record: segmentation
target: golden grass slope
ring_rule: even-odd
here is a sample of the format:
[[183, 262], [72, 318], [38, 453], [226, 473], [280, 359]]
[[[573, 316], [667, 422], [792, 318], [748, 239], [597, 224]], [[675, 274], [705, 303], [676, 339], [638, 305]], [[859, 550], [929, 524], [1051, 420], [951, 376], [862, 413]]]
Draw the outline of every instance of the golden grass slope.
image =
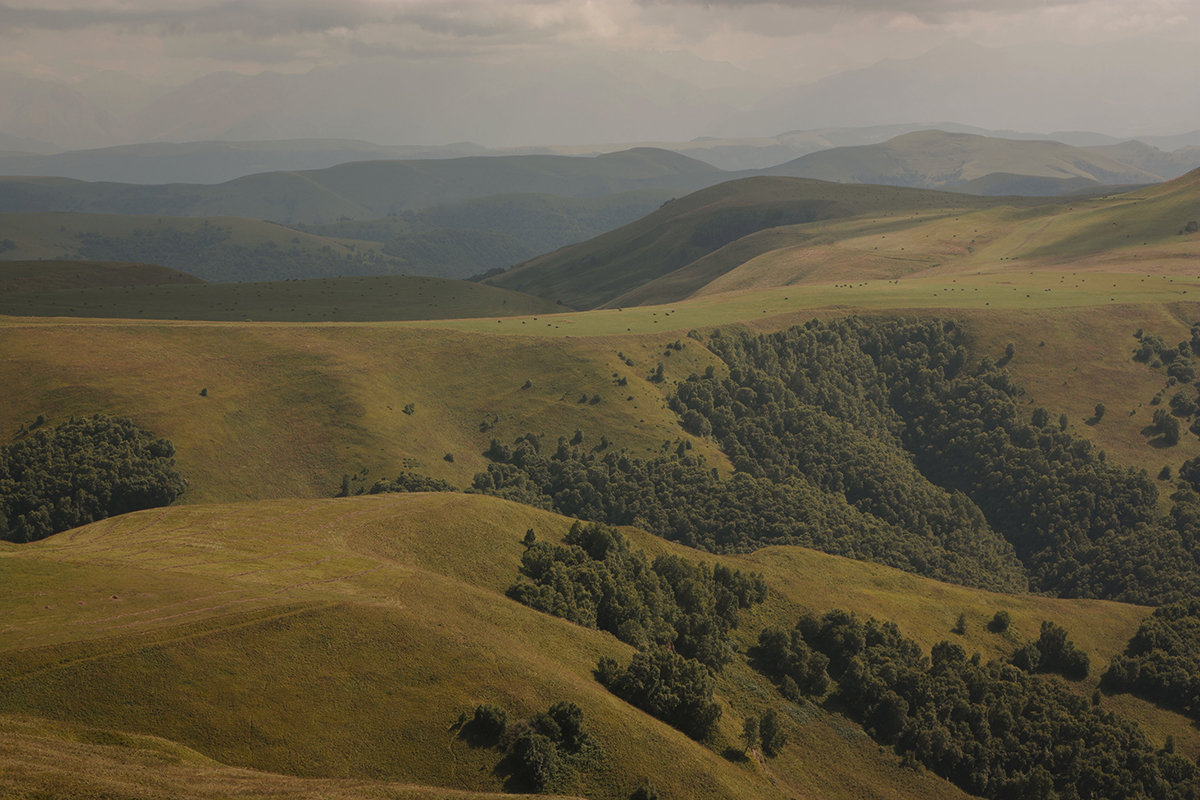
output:
[[[665, 404], [660, 387], [646, 380], [661, 359], [674, 379], [705, 368], [715, 357], [694, 342], [667, 357], [666, 344], [684, 337], [679, 333], [641, 338], [527, 338], [382, 325], [207, 324], [29, 320], [0, 322], [0, 373], [6, 387], [5, 403], [0, 406], [0, 429], [7, 439], [42, 413], [52, 422], [95, 413], [126, 415], [177, 445], [177, 464], [189, 482], [185, 503], [280, 497], [329, 497], [339, 490], [342, 474], [358, 475], [357, 487], [410, 470], [432, 475], [464, 488], [487, 463], [482, 454], [492, 437], [508, 442], [527, 432], [569, 437], [579, 428], [595, 446], [603, 433], [613, 445], [644, 454], [657, 451], [664, 441], [686, 436]], [[726, 462], [712, 443], [694, 442], [718, 467]], [[507, 324], [527, 330], [546, 323], [540, 316]]]
[[[108, 520], [27, 546], [0, 546], [2, 583], [29, 588], [0, 600], [0, 711], [166, 739], [224, 764], [313, 778], [396, 781], [477, 791], [497, 791], [504, 781], [492, 772], [498, 756], [463, 743], [452, 727], [460, 712], [489, 701], [526, 716], [561, 698], [578, 702], [605, 755], [566, 790], [590, 797], [624, 797], [648, 774], [666, 797], [962, 797], [961, 793], [926, 773], [907, 770], [843, 718], [810, 704], [786, 706], [785, 725], [792, 740], [778, 760], [726, 760], [721, 742], [736, 746], [743, 716], [780, 701], [763, 679], [735, 660], [717, 682], [724, 714], [713, 752], [607, 694], [590, 674], [602, 654], [627, 659], [631, 651], [616, 638], [526, 609], [501, 594], [516, 574], [524, 531], [531, 526], [542, 539], [559, 540], [570, 520], [486, 496], [417, 494], [185, 507], [147, 511]], [[989, 594], [790, 546], [720, 560], [736, 568], [762, 570], [772, 590], [768, 602], [749, 617], [736, 635], [744, 650], [765, 624], [790, 625], [800, 610], [840, 607], [893, 620], [925, 647], [946, 638], [960, 612], [969, 621], [963, 647], [990, 657], [1009, 653], [1047, 618], [1065, 626], [1092, 658], [1097, 674], [1149, 610], [1126, 605]], [[1200, 738], [1186, 721], [1135, 701], [1123, 701], [1149, 722], [1156, 741], [1171, 733], [1189, 756], [1200, 752]], [[691, 559], [719, 560], [629, 529], [634, 546]], [[1013, 633], [1003, 637], [985, 632], [984, 623], [1001, 607], [1013, 614]]]
[[[664, 403], [672, 382], [721, 363], [686, 331], [736, 323], [762, 330], [855, 313], [938, 316], [966, 322], [973, 357], [999, 358], [1010, 340], [1018, 350], [1009, 368], [1027, 391], [1026, 400], [1057, 415], [1066, 412], [1075, 432], [1090, 438], [1118, 462], [1146, 468], [1152, 474], [1200, 454], [1200, 443], [1188, 435], [1174, 448], [1155, 448], [1143, 434], [1154, 409], [1149, 402], [1166, 383], [1166, 376], [1130, 359], [1137, 328], [1179, 342], [1200, 317], [1200, 281], [1158, 276], [1036, 271], [791, 287], [707, 296], [679, 304], [553, 315], [414, 323], [336, 324], [202, 323], [0, 319], [0, 378], [7, 390], [0, 425], [7, 438], [42, 413], [52, 422], [93, 413], [126, 415], [176, 444], [178, 465], [190, 483], [183, 502], [331, 496], [348, 473], [357, 489], [409, 469], [465, 486], [488, 464], [482, 455], [492, 437], [507, 443], [525, 432], [570, 436], [577, 428], [595, 445], [604, 434], [613, 446], [646, 456], [675, 438], [686, 438], [718, 468], [728, 467], [715, 442], [688, 436]], [[1111, 411], [1099, 425], [1084, 425], [1098, 401]], [[647, 377], [662, 362], [668, 382], [653, 385]], [[677, 340], [684, 350], [667, 350]]]
[[0, 715], [0, 793], [11, 800], [43, 800], [47, 798], [104, 798], [108, 800], [222, 800], [235, 797], [241, 800], [451, 800], [491, 800], [531, 796], [489, 792], [474, 792], [361, 779], [308, 779], [222, 765], [190, 749], [158, 737], [119, 733], [100, 728], [61, 723], [20, 716]]

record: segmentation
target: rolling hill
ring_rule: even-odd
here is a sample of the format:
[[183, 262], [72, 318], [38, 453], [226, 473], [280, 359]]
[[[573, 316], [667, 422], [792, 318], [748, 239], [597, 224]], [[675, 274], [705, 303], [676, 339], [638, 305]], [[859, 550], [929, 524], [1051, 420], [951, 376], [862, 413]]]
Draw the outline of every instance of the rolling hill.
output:
[[908, 189], [845, 185], [785, 178], [743, 180], [718, 186], [675, 201], [647, 218], [587, 242], [543, 256], [487, 280], [497, 286], [537, 292], [580, 307], [625, 306], [676, 301], [694, 295], [832, 281], [896, 279], [935, 270], [940, 275], [977, 271], [1093, 267], [1100, 263], [1117, 272], [1187, 274], [1200, 240], [1186, 230], [1200, 202], [1199, 171], [1135, 192], [1088, 198], [984, 198]]
[[[570, 306], [584, 308], [617, 303], [617, 298], [630, 294], [643, 285], [720, 253], [746, 238], [770, 229], [838, 218], [920, 212], [948, 215], [964, 208], [982, 208], [990, 202], [961, 195], [877, 186], [855, 186], [797, 179], [759, 177], [725, 183], [676, 200], [643, 219], [592, 240], [534, 259], [487, 280], [493, 284], [560, 300]], [[712, 278], [737, 265], [740, 253], [714, 269]]]
[[258, 173], [215, 185], [193, 184], [141, 185], [76, 181], [60, 178], [0, 178], [0, 212], [60, 212], [186, 216], [233, 216], [287, 223], [329, 223], [343, 218], [374, 219], [397, 213], [499, 194], [537, 193], [577, 197], [590, 197], [646, 189], [658, 189], [684, 193], [724, 180], [727, 174], [702, 162], [663, 150], [642, 148], [588, 158], [538, 155], [397, 161], [358, 161], [318, 170]]
[[63, 290], [89, 290], [107, 287], [120, 287], [178, 285], [196, 285], [204, 282], [189, 274], [152, 264], [113, 262], [45, 261], [0, 261], [0, 293], [9, 303], [18, 294], [52, 292]]
[[[160, 282], [129, 285], [126, 268], [102, 285], [98, 277], [92, 286], [81, 288], [46, 288], [9, 292], [0, 297], [0, 313], [12, 316], [204, 320], [320, 321], [331, 322], [397, 320], [417, 320], [525, 315], [554, 313], [562, 309], [550, 301], [495, 287], [442, 278], [397, 276], [311, 279], [258, 283], [252, 282], [209, 284], [194, 280], [154, 278]], [[61, 262], [63, 267], [55, 272], [77, 275], [91, 267], [91, 262]], [[7, 272], [0, 263], [0, 288]]]
[[[826, 149], [767, 170], [766, 174], [850, 183], [863, 183], [957, 190], [983, 194], [1062, 194], [1065, 187], [1074, 192], [1086, 187], [1154, 183], [1166, 176], [1122, 163], [1101, 150], [1086, 150], [1057, 142], [1013, 140], [931, 130], [904, 134], [879, 144]], [[1030, 181], [1017, 185], [982, 180], [992, 175], [1017, 175], [1051, 180], [1041, 183]], [[1024, 189], [1018, 192], [1006, 191], [1013, 188]], [[1060, 181], [1077, 181], [1066, 185]]]

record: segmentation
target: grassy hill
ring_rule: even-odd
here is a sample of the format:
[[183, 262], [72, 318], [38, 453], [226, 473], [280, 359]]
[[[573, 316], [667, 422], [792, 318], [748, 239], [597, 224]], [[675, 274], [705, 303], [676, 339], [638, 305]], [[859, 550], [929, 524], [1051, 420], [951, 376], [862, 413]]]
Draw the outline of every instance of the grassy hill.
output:
[[441, 278], [394, 276], [313, 279], [262, 283], [109, 285], [20, 292], [0, 297], [0, 314], [15, 316], [204, 320], [253, 320], [307, 322], [332, 322], [461, 318], [554, 313], [561, 309], [549, 301], [494, 287]]
[[[1057, 179], [1081, 179], [1079, 187], [1124, 184], [1143, 184], [1163, 180], [1163, 175], [1126, 164], [1102, 151], [1079, 148], [1057, 142], [1001, 139], [971, 134], [930, 130], [904, 134], [879, 144], [834, 148], [813, 153], [765, 171], [772, 175], [809, 178], [846, 183], [870, 183], [924, 188], [973, 189], [980, 193], [1007, 192], [1003, 182], [974, 182], [986, 177], [1001, 174]], [[1058, 194], [1062, 184], [1053, 182], [1039, 186], [1030, 182], [1026, 188], [1042, 188], [1038, 193]]]
[[[786, 727], [793, 741], [771, 762], [731, 760], [636, 711], [602, 689], [590, 675], [599, 655], [626, 657], [628, 648], [613, 637], [529, 610], [501, 595], [516, 573], [525, 528], [554, 542], [570, 521], [493, 498], [452, 495], [408, 495], [189, 507], [127, 515], [27, 546], [0, 548], [0, 572], [37, 594], [37, 603], [4, 600], [7, 623], [0, 637], [0, 709], [52, 720], [42, 731], [67, 722], [135, 734], [109, 741], [150, 750], [146, 735], [183, 745], [174, 757], [191, 767], [203, 758], [276, 773], [347, 780], [392, 780], [480, 791], [499, 790], [494, 751], [469, 746], [451, 728], [459, 712], [490, 701], [527, 715], [562, 697], [578, 703], [605, 754], [570, 790], [591, 797], [624, 797], [648, 774], [666, 797], [962, 797], [929, 773], [907, 771], [834, 711], [807, 703], [787, 706]], [[839, 607], [892, 619], [925, 647], [946, 637], [960, 612], [969, 620], [964, 646], [990, 656], [1007, 653], [1048, 618], [1064, 626], [1097, 663], [1117, 652], [1148, 610], [1119, 604], [991, 595], [785, 546], [747, 556], [704, 559], [762, 571], [772, 589], [768, 602], [737, 630], [744, 648], [766, 624], [789, 624], [799, 610]], [[763, 678], [735, 662], [717, 682], [724, 713], [718, 738], [736, 744], [742, 716], [757, 709], [769, 689]], [[1189, 756], [1200, 749], [1200, 737], [1182, 721], [1133, 700], [1121, 700], [1154, 725], [1151, 736], [1171, 734]], [[634, 546], [695, 560], [699, 554], [629, 529]], [[983, 623], [1000, 607], [1011, 612], [1014, 632], [1004, 637], [988, 633]], [[75, 752], [84, 771], [104, 762], [96, 754]]]
[[625, 306], [669, 302], [693, 296], [798, 284], [908, 278], [927, 272], [941, 276], [1024, 269], [1103, 269], [1114, 272], [1187, 274], [1200, 246], [1200, 236], [1187, 230], [1200, 202], [1200, 179], [1195, 171], [1173, 181], [1122, 194], [1040, 200], [1033, 198], [982, 198], [898, 188], [843, 185], [787, 178], [736, 180], [678, 200], [642, 220], [587, 242], [536, 258], [488, 280], [495, 285], [543, 294], [577, 306]]
[[[573, 307], [588, 308], [609, 304], [622, 305], [615, 300], [653, 280], [695, 262], [762, 230], [869, 214], [953, 213], [962, 209], [983, 207], [990, 202], [961, 195], [873, 186], [849, 186], [787, 178], [751, 178], [721, 184], [674, 201], [641, 220], [581, 244], [531, 260], [489, 280], [493, 284], [558, 299]], [[723, 259], [727, 270], [737, 262]]]
[[10, 302], [16, 294], [51, 292], [66, 289], [97, 289], [107, 287], [157, 286], [170, 285], [196, 285], [204, 282], [186, 273], [152, 264], [111, 262], [44, 261], [5, 262], [0, 260], [0, 296]]
[[209, 281], [245, 281], [347, 275], [402, 274], [408, 267], [402, 260], [382, 253], [379, 243], [339, 240], [308, 234], [269, 222], [231, 217], [198, 218], [101, 214], [19, 212], [0, 215], [0, 234], [12, 244], [0, 256], [7, 260], [84, 260], [149, 262], [180, 270]]
[[60, 212], [189, 216], [234, 216], [288, 223], [331, 223], [343, 218], [374, 219], [396, 213], [500, 194], [537, 193], [576, 197], [589, 197], [656, 188], [684, 193], [725, 180], [728, 174], [702, 162], [665, 150], [641, 148], [588, 158], [561, 156], [507, 156], [397, 161], [357, 161], [317, 170], [260, 173], [217, 184], [167, 184], [147, 186], [129, 184], [74, 181], [60, 178], [0, 177], [0, 212]]

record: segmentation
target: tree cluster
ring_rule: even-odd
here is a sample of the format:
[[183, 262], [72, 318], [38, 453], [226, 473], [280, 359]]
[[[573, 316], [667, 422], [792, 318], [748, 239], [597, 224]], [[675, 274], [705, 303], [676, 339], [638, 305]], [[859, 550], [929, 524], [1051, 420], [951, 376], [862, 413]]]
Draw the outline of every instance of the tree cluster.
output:
[[960, 646], [942, 641], [927, 657], [916, 643], [903, 637], [894, 624], [861, 619], [845, 611], [832, 611], [820, 619], [805, 615], [795, 627], [808, 646], [829, 659], [829, 670], [839, 702], [880, 742], [892, 746], [908, 763], [920, 764], [972, 794], [997, 799], [1057, 798], [1068, 799], [1143, 797], [1171, 800], [1196, 797], [1200, 789], [1195, 764], [1179, 755], [1154, 749], [1137, 727], [1075, 695], [1060, 680], [1036, 678], [1011, 665], [998, 662], [982, 663], [978, 655], [968, 658]]
[[576, 770], [598, 754], [599, 747], [584, 725], [582, 710], [574, 702], [558, 701], [550, 706], [548, 710], [511, 724], [505, 709], [489, 704], [478, 705], [471, 719], [459, 718], [464, 722], [462, 734], [483, 743], [495, 746], [504, 752], [501, 768], [510, 772], [514, 788], [541, 793], [561, 787], [572, 778]]
[[1114, 657], [1102, 679], [1102, 687], [1111, 692], [1129, 692], [1200, 721], [1200, 600], [1194, 599], [1163, 606], [1144, 620], [1128, 644], [1124, 654]]
[[1152, 404], [1161, 403], [1164, 393], [1175, 387], [1169, 402], [1169, 409], [1160, 408], [1155, 410], [1150, 428], [1161, 436], [1167, 445], [1175, 445], [1179, 440], [1183, 425], [1187, 424], [1193, 434], [1200, 435], [1200, 400], [1195, 383], [1196, 375], [1195, 353], [1200, 352], [1200, 322], [1192, 326], [1189, 339], [1171, 345], [1156, 334], [1147, 333], [1140, 329], [1134, 334], [1139, 344], [1133, 351], [1133, 360], [1146, 364], [1155, 369], [1164, 369], [1167, 377], [1167, 386], [1152, 399]]
[[128, 419], [97, 415], [86, 418], [73, 418], [54, 427], [37, 429], [0, 449], [0, 539], [16, 542], [28, 542], [111, 516], [169, 504], [184, 491], [185, 482], [174, 467], [174, 447], [167, 439], [157, 438]]
[[377, 481], [368, 489], [368, 494], [375, 494], [397, 492], [452, 492], [457, 490], [454, 486], [443, 480], [403, 470], [395, 479]]
[[1088, 676], [1090, 663], [1087, 653], [1076, 648], [1073, 642], [1069, 641], [1066, 629], [1049, 621], [1042, 621], [1039, 639], [1021, 647], [1012, 655], [1012, 663], [1027, 672], [1054, 672], [1073, 680], [1082, 680]]
[[596, 671], [597, 680], [615, 695], [680, 730], [694, 739], [701, 740], [707, 736], [721, 716], [721, 708], [713, 700], [713, 677], [707, 667], [695, 659], [687, 658], [663, 646], [655, 646], [650, 649], [636, 653], [628, 666], [623, 668], [613, 659], [606, 657], [599, 661]]
[[532, 540], [521, 559], [521, 578], [508, 589], [508, 596], [529, 606], [585, 626], [605, 630], [640, 650], [667, 645], [685, 657], [696, 659], [712, 670], [719, 670], [729, 659], [728, 632], [737, 625], [740, 610], [766, 600], [766, 586], [761, 574], [745, 574], [721, 565], [693, 564], [673, 555], [660, 555], [651, 563], [642, 551], [633, 551], [620, 531], [598, 524], [574, 523], [561, 546]]

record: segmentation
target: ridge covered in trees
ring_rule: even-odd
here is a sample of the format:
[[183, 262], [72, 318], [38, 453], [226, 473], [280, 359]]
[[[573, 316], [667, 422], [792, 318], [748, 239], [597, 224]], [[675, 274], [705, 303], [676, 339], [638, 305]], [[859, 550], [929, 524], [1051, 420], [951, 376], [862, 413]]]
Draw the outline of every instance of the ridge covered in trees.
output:
[[186, 487], [183, 479], [174, 467], [174, 447], [167, 439], [157, 438], [128, 419], [96, 415], [86, 418], [73, 418], [52, 428], [38, 428], [17, 441], [0, 448], [0, 539], [16, 542], [29, 542], [107, 517], [171, 503]]
[[608, 631], [640, 651], [625, 668], [611, 658], [602, 658], [596, 669], [597, 680], [616, 695], [697, 739], [704, 739], [720, 716], [720, 708], [713, 700], [712, 672], [720, 671], [732, 656], [727, 633], [737, 625], [740, 610], [765, 601], [767, 588], [761, 574], [745, 574], [722, 565], [692, 564], [676, 556], [662, 554], [650, 562], [642, 551], [633, 551], [619, 530], [603, 525], [574, 523], [561, 546], [537, 541], [533, 530], [527, 532], [519, 579], [507, 590], [510, 597], [532, 607], [583, 625]]
[[[978, 655], [968, 658], [960, 645], [941, 642], [926, 656], [914, 641], [904, 638], [896, 626], [835, 609], [820, 618], [803, 615], [792, 632], [763, 631], [757, 654], [760, 667], [779, 681], [791, 678], [793, 664], [827, 667], [836, 700], [881, 744], [889, 745], [910, 764], [920, 764], [972, 794], [1002, 800], [1144, 797], [1171, 800], [1196, 797], [1200, 789], [1195, 763], [1175, 753], [1155, 750], [1137, 727], [1071, 692], [1060, 680], [1036, 678], [1011, 665], [999, 662], [982, 663]], [[819, 696], [824, 687], [813, 685], [801, 691]]]

